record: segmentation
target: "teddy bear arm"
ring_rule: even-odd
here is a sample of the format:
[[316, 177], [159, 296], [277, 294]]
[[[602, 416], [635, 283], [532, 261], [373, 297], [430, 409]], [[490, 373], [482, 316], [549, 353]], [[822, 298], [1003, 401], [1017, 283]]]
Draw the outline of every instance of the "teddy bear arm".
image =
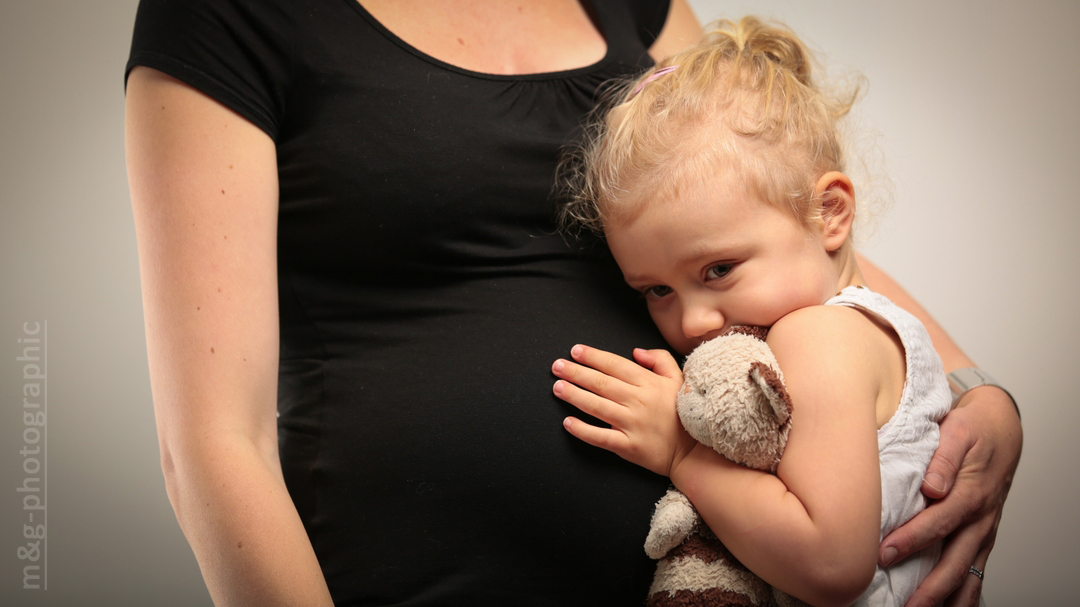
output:
[[680, 544], [695, 528], [699, 519], [698, 514], [686, 496], [672, 487], [657, 504], [651, 521], [650, 528], [645, 544], [645, 552], [653, 559], [663, 558], [669, 551]]

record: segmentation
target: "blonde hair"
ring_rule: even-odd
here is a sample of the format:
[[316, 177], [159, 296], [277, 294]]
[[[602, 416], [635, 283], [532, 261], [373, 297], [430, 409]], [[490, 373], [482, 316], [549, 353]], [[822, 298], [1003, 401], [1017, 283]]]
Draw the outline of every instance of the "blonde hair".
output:
[[700, 43], [659, 63], [637, 79], [617, 85], [608, 95], [608, 109], [590, 126], [586, 143], [564, 160], [559, 173], [567, 202], [560, 208], [563, 226], [581, 226], [602, 233], [604, 226], [634, 217], [645, 200], [677, 193], [711, 175], [733, 176], [748, 193], [787, 211], [805, 226], [821, 216], [821, 201], [814, 201], [814, 187], [819, 177], [828, 171], [845, 169], [837, 121], [849, 112], [858, 90], [842, 96], [829, 96], [812, 81], [812, 56], [797, 36], [784, 26], [746, 16], [738, 22], [719, 21]]

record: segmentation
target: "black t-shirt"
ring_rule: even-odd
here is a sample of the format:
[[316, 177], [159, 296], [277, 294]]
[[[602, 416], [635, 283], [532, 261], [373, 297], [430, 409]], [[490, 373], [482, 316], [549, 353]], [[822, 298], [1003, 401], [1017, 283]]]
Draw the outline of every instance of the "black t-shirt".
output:
[[577, 130], [601, 83], [651, 64], [646, 51], [665, 20], [668, 2], [592, 0], [596, 21], [608, 44], [607, 56], [596, 65], [564, 72], [517, 76], [482, 74], [447, 65], [412, 48], [380, 25], [354, 0], [144, 0], [139, 7], [130, 63], [162, 70], [202, 91], [266, 131], [276, 143], [280, 185], [278, 248], [281, 339], [279, 434], [284, 475], [338, 605], [624, 605], [642, 602], [654, 568], [641, 549], [654, 502], [662, 495], [668, 481], [578, 441], [564, 431], [560, 421], [573, 409], [552, 396], [550, 364], [579, 342], [629, 355], [632, 347], [662, 347], [662, 341], [600, 242], [568, 244], [555, 230], [550, 192], [557, 151]]

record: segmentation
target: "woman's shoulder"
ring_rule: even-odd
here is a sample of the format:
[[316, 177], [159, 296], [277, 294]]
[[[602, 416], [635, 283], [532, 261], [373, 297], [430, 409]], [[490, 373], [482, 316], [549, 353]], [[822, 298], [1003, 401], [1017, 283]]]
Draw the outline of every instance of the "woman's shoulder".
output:
[[134, 47], [152, 44], [154, 40], [141, 40], [144, 34], [148, 37], [152, 33], [169, 41], [186, 41], [190, 44], [212, 44], [220, 40], [202, 38], [203, 34], [216, 33], [226, 35], [250, 34], [260, 30], [277, 29], [296, 23], [301, 15], [316, 12], [302, 10], [300, 4], [286, 0], [262, 0], [255, 2], [240, 0], [140, 0], [136, 14]]
[[150, 67], [169, 75], [195, 88], [238, 113], [275, 138], [280, 124], [293, 50], [300, 38], [296, 31], [309, 19], [300, 9], [301, 4], [284, 0], [265, 0], [255, 3], [238, 0], [141, 0], [137, 12], [124, 81], [136, 66]]

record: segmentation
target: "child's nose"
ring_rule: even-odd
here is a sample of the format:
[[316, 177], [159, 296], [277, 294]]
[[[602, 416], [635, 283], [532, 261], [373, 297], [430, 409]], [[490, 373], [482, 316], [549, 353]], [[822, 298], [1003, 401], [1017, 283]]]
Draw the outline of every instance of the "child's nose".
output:
[[688, 339], [704, 341], [716, 336], [724, 327], [725, 319], [721, 311], [705, 306], [692, 306], [685, 310], [682, 319], [682, 327], [684, 335]]

